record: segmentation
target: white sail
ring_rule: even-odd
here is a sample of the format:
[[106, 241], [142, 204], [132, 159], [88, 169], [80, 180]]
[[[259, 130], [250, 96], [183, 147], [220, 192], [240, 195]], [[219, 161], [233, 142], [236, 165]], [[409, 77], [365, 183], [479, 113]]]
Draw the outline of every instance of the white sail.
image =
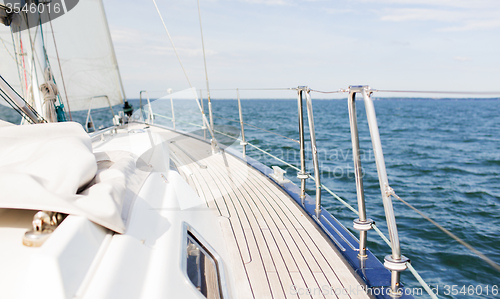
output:
[[[68, 109], [66, 101], [68, 99], [70, 110], [88, 110], [91, 103], [93, 109], [116, 105], [122, 103], [125, 97], [122, 92], [121, 80], [103, 5], [101, 0], [85, 0], [79, 2], [74, 8], [49, 23], [43, 23], [43, 41], [54, 77], [57, 84], [61, 99]], [[35, 66], [39, 86], [44, 82], [44, 56], [41, 44], [40, 26], [30, 29], [31, 35], [25, 30], [12, 34], [10, 28], [0, 23], [0, 74], [22, 95], [26, 97], [26, 91], [32, 83], [30, 77], [33, 72], [30, 63], [33, 55], [37, 56]], [[34, 40], [34, 54], [31, 50], [30, 39]], [[23, 43], [23, 51], [21, 51], [21, 39]]]
[[[85, 0], [79, 2], [75, 7], [64, 15], [52, 21], [53, 30], [62, 70], [62, 79], [59, 69], [50, 24], [43, 24], [46, 40], [46, 46], [52, 69], [62, 97], [66, 99], [66, 92], [71, 110], [87, 110], [93, 97], [100, 96], [107, 96], [109, 103], [106, 98], [100, 97], [92, 101], [92, 108], [100, 108], [123, 103], [123, 96], [121, 92], [120, 76], [103, 6], [101, 0]], [[66, 90], [61, 86], [63, 78], [66, 86]]]

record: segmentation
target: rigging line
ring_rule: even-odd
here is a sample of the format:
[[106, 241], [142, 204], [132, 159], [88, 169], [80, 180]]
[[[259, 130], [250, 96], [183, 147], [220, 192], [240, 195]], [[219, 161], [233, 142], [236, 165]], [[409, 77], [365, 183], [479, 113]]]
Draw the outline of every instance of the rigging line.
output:
[[[38, 62], [38, 64], [41, 70], [43, 70], [41, 66], [40, 60], [39, 60], [37, 55], [35, 55], [35, 44], [38, 34], [38, 26], [34, 27], [35, 29], [35, 34], [32, 40], [31, 32], [29, 24], [29, 21], [27, 17], [25, 17], [26, 21], [28, 35], [30, 43], [31, 57], [31, 62], [30, 71], [28, 74], [30, 77], [30, 81], [32, 81], [34, 77], [38, 79], [36, 67], [36, 62]], [[34, 87], [32, 86], [33, 95], [35, 92], [34, 88], [38, 89], [40, 87], [38, 86]], [[33, 98], [32, 100], [34, 104], [35, 103], [35, 99]]]
[[320, 93], [327, 94], [340, 93], [344, 93], [349, 91], [346, 89], [341, 89], [334, 91], [322, 91], [311, 89], [310, 90], [310, 91]]
[[398, 90], [384, 90], [370, 89], [371, 92], [377, 92], [398, 93], [423, 93], [430, 94], [428, 93], [441, 94], [450, 94], [469, 95], [500, 95], [500, 91], [477, 92], [461, 91], [418, 91]]
[[487, 263], [493, 268], [499, 272], [500, 272], [500, 265], [499, 265], [490, 259], [485, 255], [466, 242], [461, 239], [457, 236], [439, 224], [422, 212], [401, 198], [396, 194], [392, 188], [390, 188], [389, 193], [399, 200], [412, 209], [420, 215], [425, 219], [430, 222], [442, 231], [459, 243], [474, 253], [483, 260]]
[[[40, 33], [42, 29], [37, 26], [33, 28], [36, 28], [34, 38], [31, 45], [32, 49], [32, 52], [33, 66], [35, 77], [36, 75], [38, 80], [38, 77], [35, 62], [37, 63], [42, 74], [43, 81], [45, 81], [43, 74], [45, 69], [46, 68], [42, 67], [42, 61], [41, 63], [40, 58], [38, 55], [34, 55], [37, 51], [35, 50], [36, 40], [39, 34], [39, 30], [40, 28]], [[46, 59], [45, 51], [44, 49], [45, 47], [42, 34], [41, 36], [42, 36], [42, 50], [44, 58], [45, 61]], [[47, 65], [50, 69], [50, 65], [48, 62]], [[41, 85], [40, 81], [37, 83]], [[40, 86], [36, 87], [39, 88], [39, 87]]]
[[16, 62], [16, 66], [18, 74], [20, 85], [22, 90], [23, 90], [23, 95], [25, 96], [25, 95], [24, 91], [22, 87], [22, 78], [20, 69], [21, 65], [19, 61], [18, 60], [18, 55], [16, 47], [16, 45], [13, 32], [12, 33], [12, 28], [10, 31], [12, 40], [15, 57]]
[[4, 46], [9, 55], [9, 57], [10, 55], [12, 59], [17, 62], [15, 58], [10, 52], [8, 48], [3, 39], [3, 38], [0, 37], [0, 39], [2, 42], [2, 43]]
[[55, 37], [51, 19], [50, 16], [51, 15], [47, 12], [51, 29], [54, 45], [58, 63], [59, 68], [61, 76], [61, 79], [63, 86], [65, 94], [66, 102], [68, 110], [70, 120], [72, 121], [72, 116], [70, 107], [69, 102], [67, 91], [63, 74], [59, 56]]
[[[44, 80], [45, 78], [45, 69], [49, 69], [51, 74], [53, 83], [56, 84], [56, 88], [57, 86], [57, 84], [55, 80], [55, 77], [53, 76], [52, 69], [49, 58], [47, 52], [46, 48], [46, 44], [43, 32], [43, 26], [41, 20], [41, 16], [39, 19], [40, 31], [42, 42], [42, 48], [44, 57], [47, 67], [43, 70], [44, 72]], [[59, 95], [59, 93], [56, 94], [60, 106], [61, 105], [63, 104], [61, 99]]]
[[202, 46], [204, 62], [205, 74], [206, 78], [207, 92], [207, 96], [210, 101], [210, 93], [208, 76], [206, 60], [206, 56], [205, 52], [204, 41], [202, 26], [201, 15], [200, 1], [198, 0], [197, 0], [198, 8], [199, 19], [201, 38]]
[[[210, 90], [215, 91], [213, 90], [220, 91], [234, 91], [238, 89], [238, 90], [249, 91], [267, 91], [265, 90], [274, 91], [282, 91], [293, 90], [297, 90], [297, 88], [241, 88], [211, 88]], [[166, 92], [169, 90], [153, 90], [149, 91], [148, 89], [148, 92]], [[199, 89], [202, 90], [204, 89]]]
[[191, 89], [193, 88], [186, 71], [182, 63], [177, 51], [170, 34], [168, 30], [161, 14], [155, 0], [152, 0], [154, 4], [159, 16], [161, 20], [168, 37], [178, 60], [186, 78]]
[[198, 97], [195, 90], [192, 85], [190, 81], [186, 71], [182, 63], [172, 39], [170, 34], [167, 28], [160, 11], [157, 5], [155, 0], [152, 0], [154, 4], [158, 14], [161, 20], [168, 37], [179, 62], [186, 78], [190, 87], [190, 88], [193, 92], [193, 94], [202, 115], [203, 120], [209, 131], [214, 141], [216, 140], [214, 134], [210, 125], [209, 124], [205, 114], [198, 100]]
[[293, 90], [297, 90], [297, 88], [221, 88], [217, 89], [213, 89], [211, 90], [224, 91], [234, 91], [238, 89], [238, 90], [249, 91], [276, 91]]
[[[19, 32], [20, 47], [22, 59], [22, 65], [24, 78], [25, 88], [25, 98], [28, 98], [29, 93], [28, 86], [26, 66], [24, 55], [25, 56], [22, 40], [21, 30]], [[21, 83], [22, 85], [22, 82]]]

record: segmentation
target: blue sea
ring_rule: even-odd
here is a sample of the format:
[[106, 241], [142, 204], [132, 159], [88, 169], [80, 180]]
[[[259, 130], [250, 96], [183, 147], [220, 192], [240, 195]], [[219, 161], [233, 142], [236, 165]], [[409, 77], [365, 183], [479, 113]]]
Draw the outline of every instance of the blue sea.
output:
[[[374, 101], [390, 185], [399, 196], [500, 265], [500, 100], [470, 99], [381, 99]], [[485, 262], [402, 203], [393, 199], [402, 251], [428, 284], [438, 292], [440, 298], [499, 298], [500, 274]], [[347, 102], [343, 100], [313, 100], [317, 145], [319, 152], [322, 183], [357, 209]], [[298, 139], [297, 100], [270, 100], [242, 100], [243, 116], [245, 123], [245, 136], [247, 141], [296, 166], [300, 165], [297, 142], [254, 128], [250, 124], [292, 139]], [[387, 230], [373, 153], [363, 102], [357, 101], [357, 108], [367, 213], [386, 234]], [[239, 120], [237, 100], [213, 100], [215, 129], [228, 135], [238, 137], [240, 128], [238, 123], [232, 120]], [[185, 101], [175, 101], [177, 128], [201, 134], [201, 130], [180, 121], [201, 125], [201, 118], [194, 105], [187, 105]], [[357, 217], [323, 189], [322, 198], [323, 206], [356, 235], [352, 227], [352, 220]], [[248, 145], [247, 154], [269, 166], [277, 165], [286, 170], [286, 176], [298, 184], [295, 170]], [[382, 260], [391, 250], [374, 231], [368, 233], [368, 248]], [[96, 127], [111, 125], [109, 109], [100, 109], [92, 113]], [[170, 102], [157, 101], [152, 104], [154, 112], [171, 117]], [[408, 270], [402, 274], [402, 282], [409, 288], [420, 288], [419, 284]], [[1, 106], [0, 117], [15, 122], [20, 120], [13, 112]], [[73, 112], [73, 118], [83, 123], [87, 112]], [[172, 122], [166, 118], [155, 117], [155, 123], [171, 126]], [[216, 138], [228, 145], [234, 142], [231, 138], [218, 134]], [[313, 172], [309, 143], [307, 144], [308, 171]], [[307, 192], [314, 197], [314, 182], [307, 183]], [[239, 141], [231, 146], [241, 149]], [[137, 109], [139, 101], [131, 101]], [[306, 128], [308, 116], [304, 113]], [[306, 140], [310, 139], [306, 129]]]

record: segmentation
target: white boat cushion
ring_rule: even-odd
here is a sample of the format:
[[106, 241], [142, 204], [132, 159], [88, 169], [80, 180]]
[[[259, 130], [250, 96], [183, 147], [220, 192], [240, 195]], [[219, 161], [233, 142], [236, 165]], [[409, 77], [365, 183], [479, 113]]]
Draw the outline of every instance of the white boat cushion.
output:
[[[91, 140], [80, 124], [71, 122], [0, 127], [0, 208], [13, 208], [52, 211], [83, 216], [96, 223], [117, 232], [121, 233], [125, 231], [125, 220], [124, 205], [130, 205], [147, 175], [146, 171], [138, 171], [136, 167], [136, 157], [128, 152], [101, 153], [96, 157], [92, 152]], [[87, 185], [91, 186], [77, 195], [78, 190]], [[98, 172], [96, 158], [102, 166]]]

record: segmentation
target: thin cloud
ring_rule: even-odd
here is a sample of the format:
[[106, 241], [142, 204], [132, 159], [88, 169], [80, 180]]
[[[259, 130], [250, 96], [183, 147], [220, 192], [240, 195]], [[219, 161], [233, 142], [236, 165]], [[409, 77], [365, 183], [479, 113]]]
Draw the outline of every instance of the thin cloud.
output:
[[[464, 24], [460, 26], [445, 27], [445, 28], [438, 29], [438, 31], [445, 32], [471, 31], [474, 30], [487, 30], [491, 29], [500, 28], [500, 20], [496, 19], [491, 19], [489, 20], [474, 20], [468, 21]], [[499, 14], [500, 16], [500, 11]]]
[[464, 12], [454, 11], [450, 11], [438, 9], [432, 9], [410, 8], [404, 8], [402, 9], [387, 9], [384, 14], [380, 19], [383, 21], [401, 22], [410, 21], [430, 21], [428, 20], [447, 22], [454, 22], [462, 20], [468, 15]]
[[500, 14], [500, 3], [496, 8], [484, 9], [464, 9], [424, 8], [388, 8], [381, 10], [377, 10], [380, 16], [380, 20], [391, 22], [419, 22], [432, 21], [442, 23], [452, 23], [447, 26], [434, 29], [437, 31], [444, 32], [461, 31], [484, 30], [494, 29], [500, 27], [500, 20], [498, 17]]

